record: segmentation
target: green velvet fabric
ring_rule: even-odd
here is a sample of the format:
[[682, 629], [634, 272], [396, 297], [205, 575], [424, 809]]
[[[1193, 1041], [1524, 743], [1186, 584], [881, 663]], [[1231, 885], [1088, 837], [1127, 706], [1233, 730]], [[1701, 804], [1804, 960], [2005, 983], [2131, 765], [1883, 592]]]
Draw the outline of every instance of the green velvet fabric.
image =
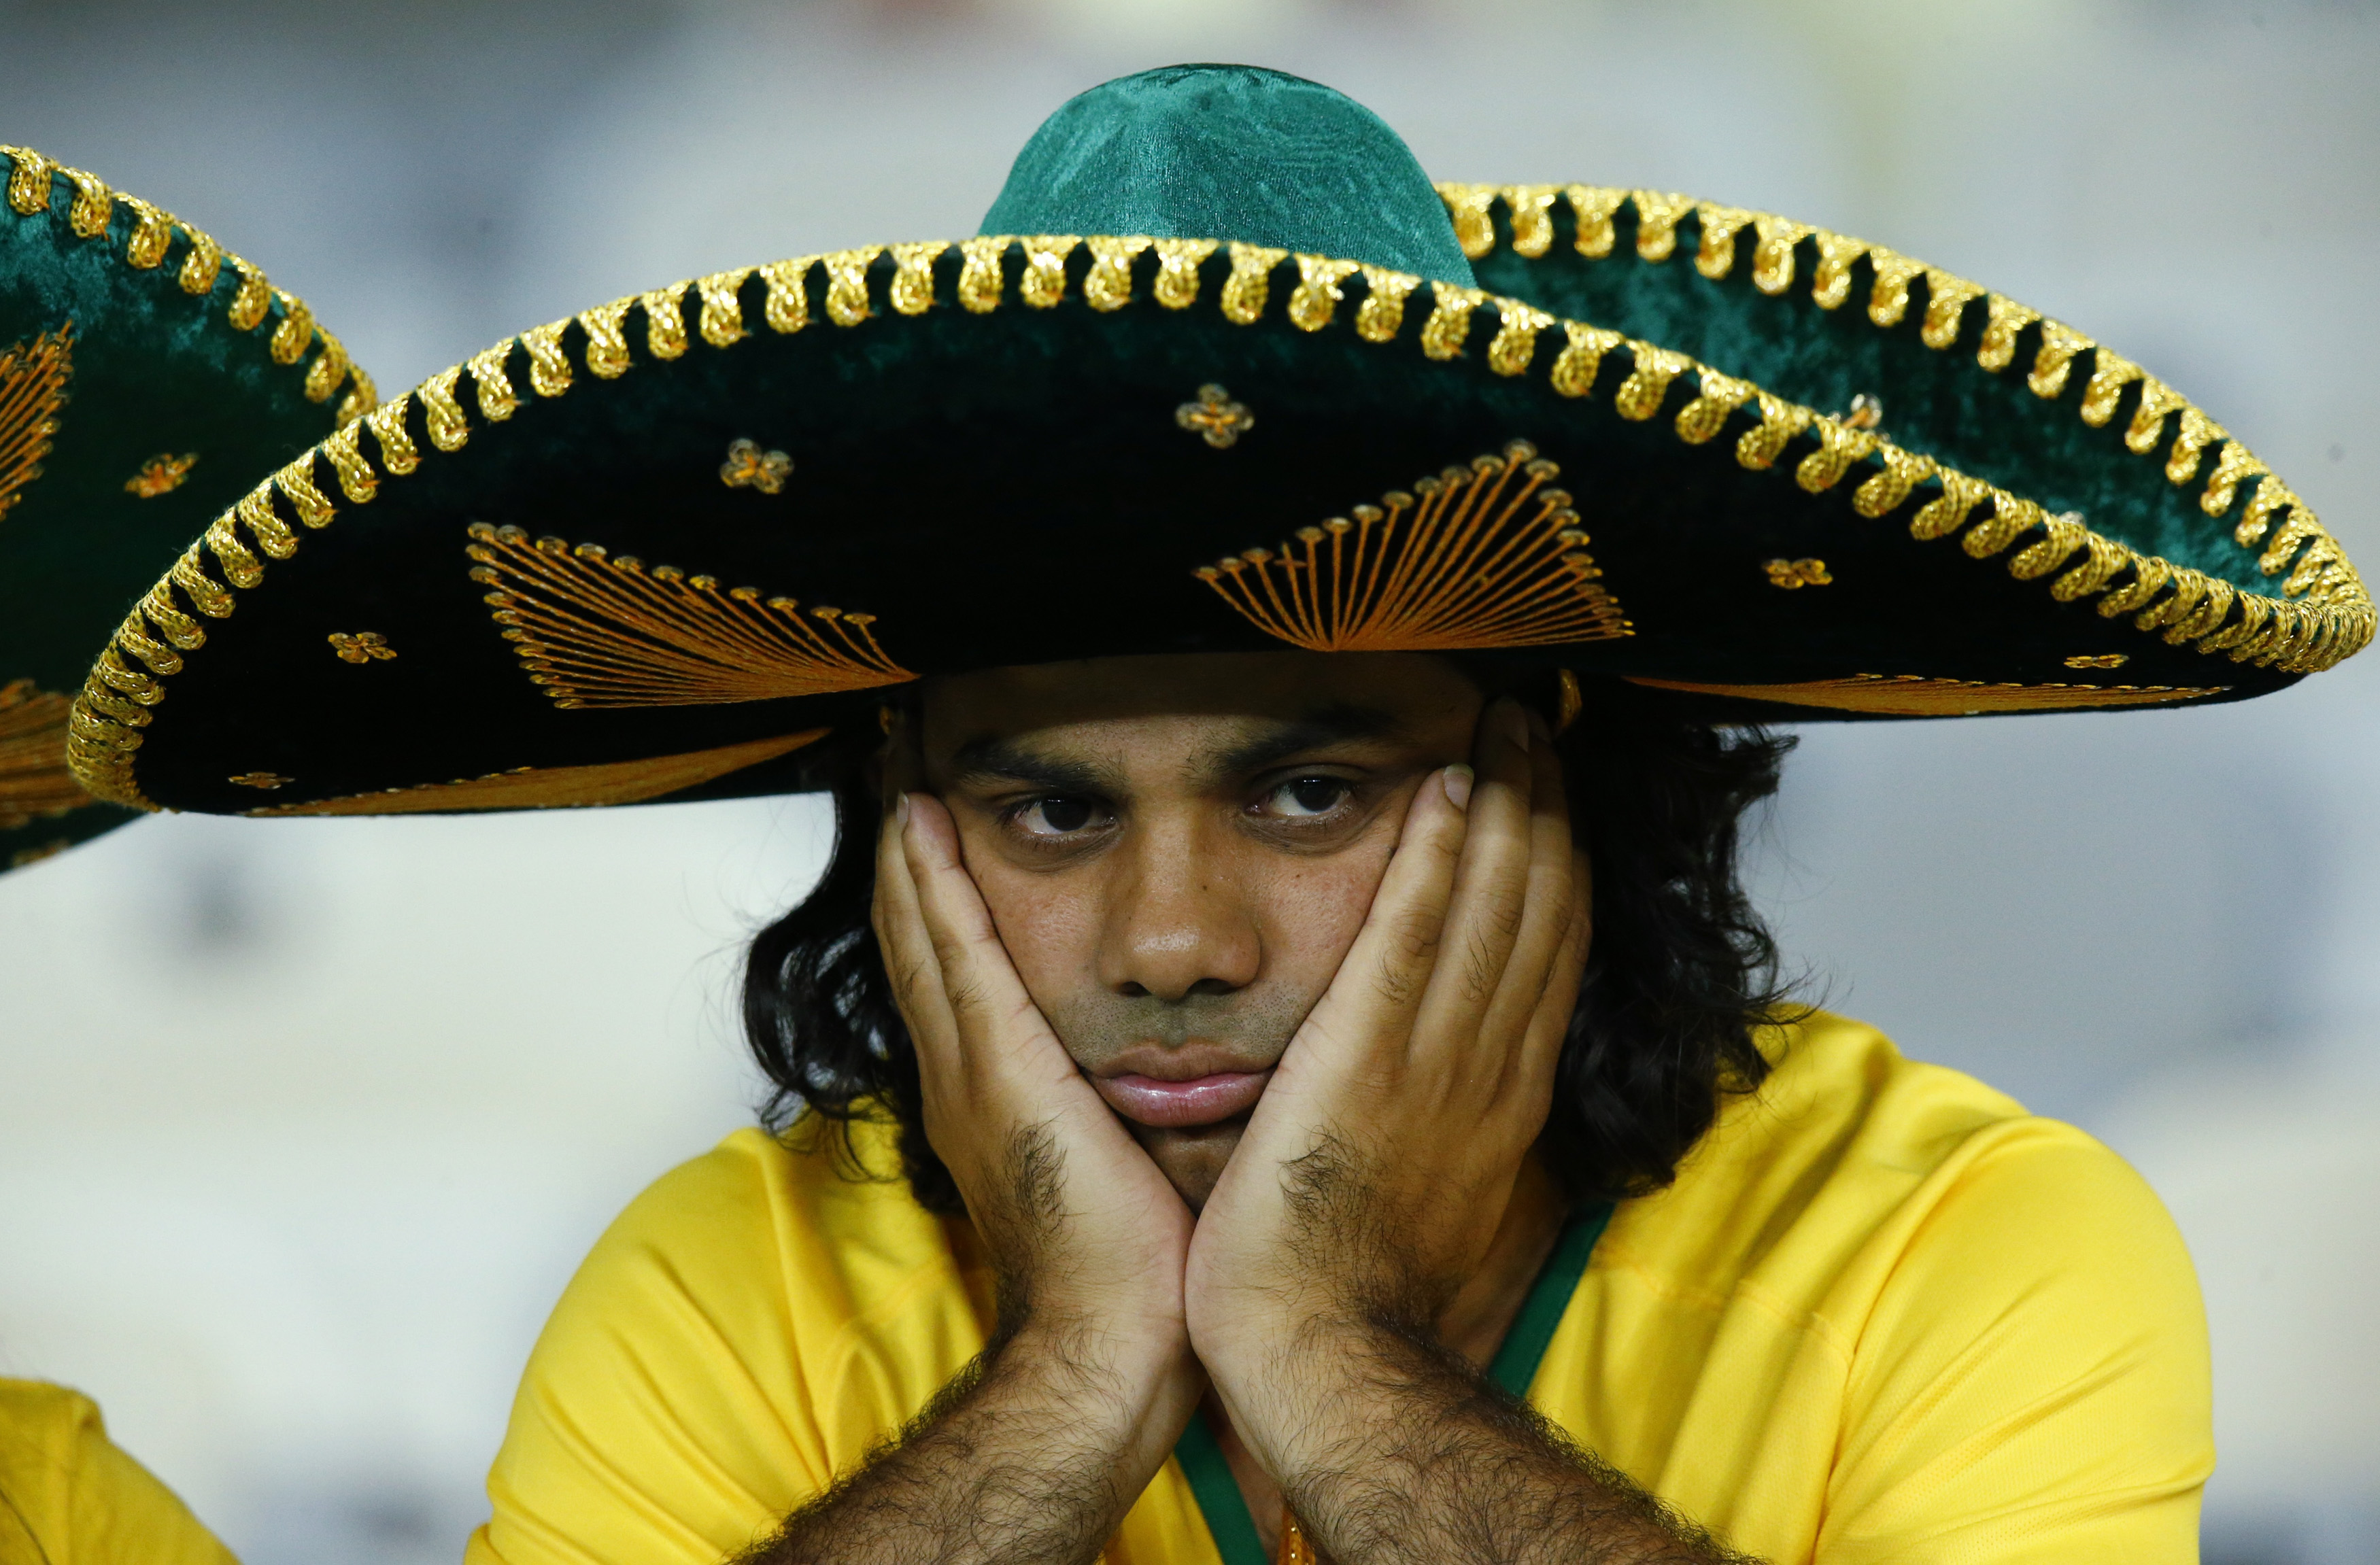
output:
[[[805, 271], [802, 327], [771, 326], [768, 279], [747, 274], [735, 294], [745, 335], [707, 343], [692, 289], [678, 316], [684, 347], [657, 352], [651, 303], [625, 311], [625, 367], [595, 373], [583, 322], [560, 333], [568, 388], [534, 395], [529, 352], [515, 343], [502, 365], [518, 406], [491, 419], [468, 374], [454, 388], [468, 430], [440, 449], [419, 397], [403, 423], [420, 463], [272, 563], [168, 685], [133, 767], [136, 784], [160, 806], [231, 813], [540, 770], [682, 754], [831, 726], [868, 742], [884, 690], [566, 710], [532, 681], [466, 553], [476, 523], [869, 615], [885, 656], [917, 676], [1118, 654], [1281, 649], [1193, 573], [1524, 441], [1560, 469], [1603, 587], [1616, 597], [1632, 634], [1491, 651], [1498, 669], [1748, 686], [1876, 676], [2034, 687], [2100, 684], [2178, 688], [2161, 699], [2234, 700], [2288, 685], [2297, 674], [2208, 652], [2011, 576], [2009, 552], [1976, 560], [1953, 539], [1912, 539], [1910, 517], [1939, 491], [1930, 481], [1873, 518], [1852, 503], [1874, 460], [1814, 493], [1794, 476], [1818, 438], [1798, 434], [1767, 469], [1745, 468], [1734, 449], [1757, 415], [1739, 409], [1707, 443], [1682, 441], [1675, 420], [1698, 390], [1689, 372], [1641, 419], [1618, 411], [1637, 355], [1614, 347], [1585, 388], [1554, 384], [1564, 329], [1543, 327], [1524, 354], [1489, 360], [1506, 312], [1495, 300], [1441, 316], [1427, 285], [1407, 296], [1394, 327], [1357, 331], [1371, 285], [1347, 275], [1326, 320], [1290, 316], [1297, 263], [1234, 281], [1227, 249], [1202, 263], [1195, 300], [1160, 301], [1156, 253], [1131, 262], [1129, 297], [1087, 297], [1088, 247], [1069, 252], [1062, 298], [1025, 296], [1026, 253], [1003, 251], [998, 301], [966, 291], [957, 248], [896, 289], [895, 258], [880, 254], [865, 275], [866, 315], [820, 264]], [[1868, 324], [1862, 294], [1838, 312], [1756, 293], [1743, 275], [1714, 284], [1694, 273], [1692, 224], [1670, 262], [1585, 261], [1558, 242], [1541, 261], [1496, 251], [1479, 268], [1485, 285], [1661, 341], [1827, 410], [1862, 391], [1882, 396], [1893, 435], [2124, 538], [2273, 593], [2272, 580], [2242, 573], [2226, 518], [2176, 506], [2155, 460], [2122, 449], [2121, 426], [2083, 427], [2067, 398], [2044, 403], [2022, 385], [2029, 347], [2004, 376]], [[1040, 176], [1019, 174], [990, 225], [1032, 230], [1166, 229], [1154, 197], [1094, 224], [1088, 203], [1010, 207]], [[815, 786], [814, 751], [798, 751], [670, 796], [721, 796]], [[1675, 695], [1678, 710], [1714, 721], [1876, 715], [1732, 696]], [[1221, 385], [1254, 421], [1220, 447], [1178, 421], [1204, 385]], [[1311, 84], [1225, 67], [1217, 102], [1313, 103]], [[778, 491], [723, 484], [720, 465], [738, 440], [789, 459]], [[398, 655], [358, 663], [332, 657], [325, 636], [371, 630]], [[1312, 229], [1249, 237], [1315, 246], [1344, 185], [1318, 182]], [[1781, 591], [1769, 564], [1823, 559], [1832, 584]], [[1198, 115], [1195, 76], [1140, 101]], [[633, 660], [641, 632], [613, 620], [604, 633]], [[2077, 661], [2115, 656], [2120, 673], [2077, 673]], [[1398, 253], [1353, 237], [1335, 248], [1357, 256]], [[262, 772], [283, 781], [268, 793], [231, 781]], [[1963, 686], [1930, 710], [1964, 710]]]
[[[65, 174], [53, 174], [49, 207], [29, 215], [0, 200], [0, 352], [70, 329], [67, 398], [39, 471], [0, 518], [0, 685], [29, 678], [39, 690], [71, 696], [81, 688], [94, 656], [128, 610], [222, 508], [331, 431], [336, 398], [316, 404], [305, 396], [305, 366], [275, 363], [268, 346], [286, 309], [277, 298], [257, 327], [240, 333], [226, 319], [240, 279], [227, 261], [204, 297], [184, 291], [177, 276], [191, 242], [178, 231], [158, 267], [137, 269], [126, 260], [136, 213], [119, 200], [107, 231], [87, 237], [74, 234], [69, 214], [76, 189]], [[6, 797], [0, 797], [0, 871], [124, 823], [133, 813], [94, 801], [9, 827]], [[178, 488], [144, 499], [125, 487], [152, 457], [198, 457]], [[0, 155], [0, 181], [13, 164]]]
[[1022, 151], [980, 230], [984, 234], [1147, 235], [1157, 237], [1227, 237], [1263, 246], [1362, 261], [1470, 285], [1474, 275], [1427, 176], [1399, 137], [1370, 110], [1330, 88], [1280, 72], [1243, 66], [1177, 66], [1119, 79], [1080, 94], [1051, 115]]

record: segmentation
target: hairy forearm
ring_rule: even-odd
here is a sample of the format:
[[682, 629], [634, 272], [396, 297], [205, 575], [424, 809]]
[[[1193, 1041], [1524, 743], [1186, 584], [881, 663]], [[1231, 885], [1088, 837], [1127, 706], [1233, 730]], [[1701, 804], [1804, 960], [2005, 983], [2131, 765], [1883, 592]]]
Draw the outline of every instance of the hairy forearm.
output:
[[1144, 1354], [1119, 1352], [1088, 1330], [1029, 1326], [972, 1361], [894, 1440], [874, 1451], [864, 1465], [788, 1518], [776, 1535], [741, 1558], [740, 1565], [1002, 1565], [1010, 1561], [1051, 1565], [1092, 1559], [1164, 1458], [1179, 1423]]
[[1492, 1387], [1458, 1356], [1415, 1334], [1372, 1324], [1315, 1327], [1273, 1361], [1272, 1384], [1302, 1389], [1233, 1417], [1243, 1429], [1269, 1429], [1258, 1450], [1305, 1527], [1336, 1565], [1756, 1565], [1725, 1548], [1607, 1464], [1582, 1450], [1531, 1409]]

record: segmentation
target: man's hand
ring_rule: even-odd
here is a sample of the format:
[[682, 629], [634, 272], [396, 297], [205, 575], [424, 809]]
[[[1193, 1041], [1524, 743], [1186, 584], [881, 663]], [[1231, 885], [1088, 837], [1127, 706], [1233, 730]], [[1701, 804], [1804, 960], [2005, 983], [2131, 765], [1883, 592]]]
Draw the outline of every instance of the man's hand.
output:
[[1001, 1280], [994, 1341], [884, 1453], [798, 1513], [749, 1562], [1081, 1561], [1093, 1558], [1167, 1456], [1195, 1407], [1203, 1378], [1189, 1349], [1181, 1288], [1192, 1216], [1173, 1189], [1078, 1072], [1017, 977], [962, 860], [954, 824], [939, 800], [907, 794], [890, 814], [879, 850], [874, 926], [918, 1061], [928, 1137], [953, 1176]]
[[1200, 1219], [1189, 1254], [1185, 1303], [1191, 1336], [1237, 1433], [1278, 1482], [1306, 1533], [1337, 1565], [1467, 1561], [1594, 1561], [1610, 1565], [1680, 1565], [1732, 1559], [1495, 1389], [1437, 1338], [1441, 1313], [1484, 1256], [1545, 1118], [1590, 938], [1588, 867], [1572, 844], [1560, 770], [1544, 726], [1505, 700], [1482, 715], [1471, 776], [1449, 768], [1419, 790], [1366, 924], [1328, 992], [1298, 1031]]
[[1516, 702], [1498, 701], [1481, 718], [1473, 767], [1446, 769], [1418, 789], [1366, 921], [1327, 992], [1297, 1032], [1203, 1215], [1190, 1253], [1187, 1304], [1192, 1337], [1243, 1435], [1261, 1442], [1268, 1420], [1255, 1404], [1278, 1396], [1284, 1355], [1318, 1328], [1380, 1327], [1430, 1340], [1442, 1309], [1483, 1258], [1550, 1103], [1552, 1079], [1585, 960], [1588, 933], [1586, 867], [1572, 846], [1558, 762]]
[[954, 825], [944, 805], [928, 795], [906, 795], [896, 807], [879, 862], [874, 923], [919, 1064], [927, 1136], [953, 1176], [1001, 1276], [1002, 1332], [1045, 1328], [1091, 1331], [1147, 1357], [1187, 1354], [1181, 1280], [1193, 1219], [1181, 1198], [1076, 1068], [1014, 969], [979, 893], [964, 867]]

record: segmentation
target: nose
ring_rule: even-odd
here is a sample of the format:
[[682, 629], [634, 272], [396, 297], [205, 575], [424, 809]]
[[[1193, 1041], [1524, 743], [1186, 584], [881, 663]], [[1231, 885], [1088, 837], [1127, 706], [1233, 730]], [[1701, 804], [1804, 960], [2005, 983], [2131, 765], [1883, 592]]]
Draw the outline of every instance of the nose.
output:
[[1100, 979], [1115, 993], [1178, 1001], [1194, 994], [1228, 994], [1255, 981], [1263, 955], [1258, 928], [1232, 862], [1231, 843], [1209, 840], [1195, 821], [1144, 820], [1136, 822], [1111, 884], [1100, 956]]

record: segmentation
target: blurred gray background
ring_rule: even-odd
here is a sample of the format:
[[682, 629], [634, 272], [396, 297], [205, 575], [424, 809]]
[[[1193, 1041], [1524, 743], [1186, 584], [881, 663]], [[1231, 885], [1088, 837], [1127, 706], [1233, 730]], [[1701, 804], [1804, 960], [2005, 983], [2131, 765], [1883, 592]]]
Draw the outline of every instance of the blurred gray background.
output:
[[[2082, 326], [2194, 396], [2292, 482], [2367, 569], [2380, 568], [2374, 366], [2380, 363], [2380, 12], [2372, 6], [2075, 0], [1597, 4], [1588, 0], [886, 0], [183, 5], [0, 3], [0, 140], [31, 145], [189, 217], [309, 301], [392, 394], [507, 333], [668, 279], [820, 249], [971, 233], [1026, 136], [1065, 96], [1115, 74], [1182, 59], [1245, 59], [1322, 79], [1378, 109], [1439, 178], [1652, 186], [1789, 214], [1914, 253]], [[253, 1565], [455, 1559], [528, 1344], [576, 1259], [636, 1189], [747, 1119], [757, 1093], [732, 1024], [737, 942], [816, 873], [825, 832], [813, 800], [515, 818], [288, 823], [163, 818], [0, 881], [0, 1371], [69, 1380], [101, 1398], [115, 1429]], [[2155, 1183], [2192, 1244], [2215, 1329], [2221, 1466], [2208, 1494], [2208, 1558], [2234, 1565], [2380, 1561], [2380, 652], [2274, 699], [2216, 710], [1810, 729], [1759, 845], [1758, 883], [1793, 960], [1829, 1001], [2109, 1140]]]

